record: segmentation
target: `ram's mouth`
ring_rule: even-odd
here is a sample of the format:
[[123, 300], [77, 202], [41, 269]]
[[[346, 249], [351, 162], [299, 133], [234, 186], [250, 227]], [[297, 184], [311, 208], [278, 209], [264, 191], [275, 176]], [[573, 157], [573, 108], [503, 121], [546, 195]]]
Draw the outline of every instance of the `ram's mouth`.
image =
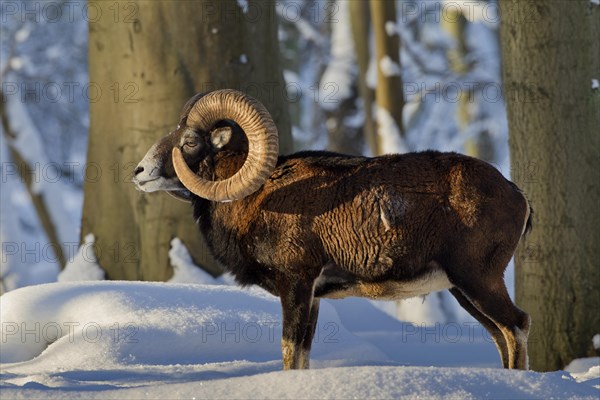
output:
[[157, 177], [155, 178], [142, 181], [136, 180], [138, 179], [134, 177], [133, 180], [134, 183], [139, 186], [142, 186], [150, 182], [156, 181], [157, 180], [161, 178], [159, 177]]
[[137, 190], [145, 192], [149, 192], [154, 190], [148, 190], [147, 184], [154, 182], [160, 179], [160, 177], [156, 177], [151, 179], [141, 180], [137, 177], [133, 177], [132, 179], [132, 183], [134, 183]]
[[160, 191], [181, 191], [187, 193], [189, 193], [185, 187], [181, 184], [177, 178], [166, 178], [161, 176], [149, 178], [141, 179], [137, 177], [133, 177], [132, 181], [135, 185], [137, 190], [148, 193]]
[[134, 176], [131, 180], [135, 186], [137, 190], [145, 191], [144, 189], [144, 185], [146, 185], [148, 183], [153, 182], [161, 178], [159, 176], [155, 178], [143, 180], [139, 180], [137, 176]]

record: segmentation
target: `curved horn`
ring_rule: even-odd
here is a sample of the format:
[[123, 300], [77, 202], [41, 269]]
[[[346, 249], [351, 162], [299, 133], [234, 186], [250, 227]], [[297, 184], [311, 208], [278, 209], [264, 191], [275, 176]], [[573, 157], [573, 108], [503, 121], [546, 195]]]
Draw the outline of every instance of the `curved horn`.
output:
[[243, 165], [234, 175], [227, 179], [219, 181], [212, 181], [203, 179], [190, 170], [185, 161], [180, 149], [176, 146], [172, 151], [172, 159], [176, 174], [184, 186], [191, 192], [203, 198], [214, 201], [227, 201], [238, 200], [252, 194], [262, 186], [275, 168], [278, 156], [278, 136], [276, 126], [267, 110], [260, 102], [245, 94], [231, 89], [225, 89], [212, 92], [200, 98], [191, 109], [187, 119], [188, 126], [207, 132], [219, 121], [227, 119], [235, 121], [244, 131], [248, 139], [248, 155]]

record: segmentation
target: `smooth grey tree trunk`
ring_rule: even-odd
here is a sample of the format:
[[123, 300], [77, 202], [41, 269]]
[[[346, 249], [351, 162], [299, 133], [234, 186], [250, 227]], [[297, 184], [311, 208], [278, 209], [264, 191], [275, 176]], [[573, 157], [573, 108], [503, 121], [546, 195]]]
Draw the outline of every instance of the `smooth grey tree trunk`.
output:
[[598, 79], [600, 68], [600, 8], [587, 0], [567, 1], [501, 1], [501, 40], [502, 44], [505, 94], [508, 110], [512, 172], [513, 180], [526, 192], [535, 210], [533, 231], [516, 254], [516, 303], [532, 316], [532, 325], [529, 343], [530, 364], [533, 369], [543, 371], [560, 369], [575, 358], [593, 355], [592, 337], [600, 332], [600, 315], [597, 311], [600, 304], [600, 208], [600, 92], [592, 89], [592, 79]]
[[175, 128], [181, 108], [190, 97], [198, 92], [223, 88], [240, 89], [262, 101], [275, 118], [279, 130], [282, 153], [291, 151], [291, 135], [277, 40], [277, 21], [273, 3], [250, 1], [247, 15], [234, 0], [217, 1], [90, 1], [89, 41], [90, 105], [90, 133], [81, 236], [94, 233], [96, 240], [96, 254], [109, 279], [142, 280], [167, 280], [172, 274], [168, 253], [171, 239], [179, 237], [190, 251], [195, 262], [214, 275], [219, 274], [221, 269], [212, 258], [193, 220], [190, 206], [162, 193], [138, 193], [131, 181], [133, 169], [156, 140]]

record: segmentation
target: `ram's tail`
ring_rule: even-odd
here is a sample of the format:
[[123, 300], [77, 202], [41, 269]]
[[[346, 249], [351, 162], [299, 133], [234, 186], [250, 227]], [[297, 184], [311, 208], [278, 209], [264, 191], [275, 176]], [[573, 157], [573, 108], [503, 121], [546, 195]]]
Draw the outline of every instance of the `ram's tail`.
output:
[[532, 230], [533, 226], [533, 216], [534, 212], [533, 209], [530, 204], [528, 200], [527, 202], [528, 207], [528, 211], [524, 228], [522, 235], [523, 236], [527, 235]]
[[513, 182], [509, 180], [507, 180], [514, 189], [521, 194], [525, 202], [526, 207], [526, 211], [523, 228], [521, 236], [525, 236], [532, 230], [533, 226], [533, 216], [534, 212], [532, 207], [527, 197], [523, 191]]

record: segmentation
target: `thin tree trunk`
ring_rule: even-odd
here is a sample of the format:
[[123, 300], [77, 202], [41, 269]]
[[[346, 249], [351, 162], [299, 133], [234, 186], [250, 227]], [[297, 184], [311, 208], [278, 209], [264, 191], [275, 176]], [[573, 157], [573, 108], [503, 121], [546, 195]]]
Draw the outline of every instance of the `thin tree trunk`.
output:
[[362, 100], [364, 113], [363, 134], [367, 143], [373, 154], [376, 154], [378, 149], [377, 140], [376, 128], [373, 116], [374, 93], [373, 89], [368, 86], [366, 77], [369, 66], [370, 56], [370, 48], [369, 44], [370, 32], [370, 14], [368, 1], [349, 1], [348, 4], [350, 15], [352, 34], [356, 55], [358, 67], [358, 73], [357, 86], [359, 95]]
[[336, 77], [342, 80], [344, 85], [349, 85], [336, 93], [341, 95], [335, 96], [336, 104], [331, 108], [329, 103], [324, 103], [323, 106], [328, 134], [328, 150], [345, 154], [362, 155], [364, 148], [364, 138], [362, 126], [353, 122], [360, 111], [357, 107], [358, 92], [357, 83], [358, 74], [355, 68], [356, 63], [354, 43], [348, 39], [352, 32], [349, 8], [351, 3], [344, 1], [336, 0], [339, 17], [329, 23], [331, 42], [331, 51], [329, 65], [321, 77], [321, 88], [328, 88], [332, 82], [324, 82], [323, 79], [331, 76], [328, 72], [329, 67], [334, 69]]
[[7, 135], [7, 142], [10, 156], [17, 167], [20, 179], [24, 184], [31, 199], [35, 210], [54, 253], [60, 269], [64, 269], [68, 260], [65, 255], [63, 247], [66, 243], [61, 243], [58, 233], [46, 204], [47, 198], [45, 201], [43, 195], [33, 190], [33, 175], [27, 172], [30, 167], [27, 162], [15, 148], [11, 145], [10, 140], [14, 140], [17, 136], [12, 130], [6, 109], [4, 92], [0, 91], [0, 117], [3, 130], [5, 135]]
[[213, 260], [191, 215], [191, 206], [179, 202], [163, 193], [146, 194], [138, 193], [130, 182], [133, 169], [156, 140], [175, 128], [182, 105], [195, 93], [222, 88], [241, 89], [263, 102], [275, 118], [279, 129], [282, 152], [291, 150], [291, 135], [280, 66], [274, 3], [249, 1], [249, 6], [260, 10], [264, 18], [249, 18], [235, 0], [219, 1], [124, 1], [116, 2], [90, 1], [90, 9], [100, 10], [102, 17], [90, 20], [89, 51], [90, 80], [102, 93], [90, 103], [90, 135], [88, 153], [88, 170], [84, 190], [85, 195], [81, 236], [94, 233], [96, 240], [96, 254], [109, 279], [146, 280], [166, 280], [173, 274], [168, 255], [170, 241], [177, 236], [184, 242], [196, 263], [215, 275], [222, 270]]
[[[404, 135], [402, 113], [404, 105], [403, 88], [401, 74], [392, 72], [394, 68], [400, 68], [400, 42], [398, 34], [394, 32], [396, 21], [396, 9], [394, 1], [388, 1], [370, 0], [370, 9], [375, 38], [377, 70], [377, 84], [375, 96], [378, 112], [385, 111], [394, 122], [400, 135]], [[387, 127], [382, 126], [382, 117], [378, 114], [377, 119], [378, 139], [377, 154], [382, 154], [387, 152], [400, 150], [387, 148], [386, 143], [382, 142], [381, 138], [392, 133], [381, 131]], [[386, 65], [392, 67], [391, 70], [382, 68]], [[395, 138], [399, 143], [403, 138]]]
[[[440, 23], [441, 26], [453, 40], [453, 46], [447, 51], [447, 55], [450, 68], [457, 75], [463, 75], [467, 73], [469, 69], [466, 59], [468, 49], [466, 43], [465, 30], [468, 22], [460, 10], [455, 7], [452, 7], [447, 9]], [[472, 97], [468, 90], [467, 91], [461, 90], [457, 106], [457, 119], [459, 134], [464, 134], [472, 120], [471, 109], [469, 105], [472, 101]], [[479, 153], [478, 149], [473, 139], [467, 139], [465, 143], [465, 153], [472, 156], [478, 157]]]
[[533, 369], [544, 371], [560, 369], [575, 358], [593, 355], [592, 337], [600, 331], [600, 315], [597, 311], [600, 300], [600, 242], [599, 238], [600, 170], [600, 134], [599, 93], [590, 86], [600, 70], [600, 8], [585, 0], [554, 2], [532, 2], [506, 1], [500, 2], [502, 14], [501, 29], [505, 94], [508, 110], [513, 178], [529, 197], [535, 210], [534, 229], [516, 255], [516, 302], [532, 316], [532, 329], [529, 342], [530, 364]]

